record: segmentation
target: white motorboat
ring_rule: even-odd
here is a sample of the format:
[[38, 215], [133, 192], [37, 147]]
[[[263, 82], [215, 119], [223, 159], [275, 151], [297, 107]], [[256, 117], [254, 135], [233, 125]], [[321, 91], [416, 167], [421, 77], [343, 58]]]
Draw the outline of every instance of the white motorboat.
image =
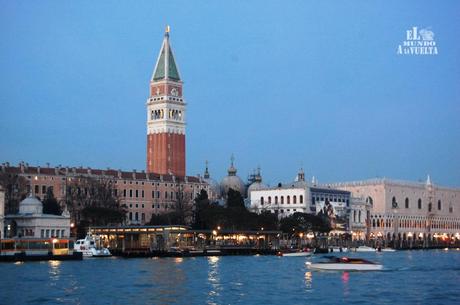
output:
[[364, 246], [360, 246], [354, 249], [355, 252], [374, 252], [378, 249], [372, 247]]
[[82, 252], [84, 257], [107, 257], [111, 256], [111, 255], [110, 251], [106, 248], [102, 247], [99, 239], [97, 236], [95, 237], [89, 234], [84, 238], [86, 239], [81, 239], [77, 240], [74, 244], [74, 251], [78, 252]]
[[378, 271], [383, 269], [382, 265], [364, 259], [356, 258], [352, 258], [344, 257], [340, 258], [332, 256], [327, 257], [330, 260], [327, 262], [319, 262], [317, 263], [307, 262], [307, 267], [313, 270], [336, 271]]
[[391, 248], [377, 248], [377, 251], [380, 252], [396, 252], [396, 250]]

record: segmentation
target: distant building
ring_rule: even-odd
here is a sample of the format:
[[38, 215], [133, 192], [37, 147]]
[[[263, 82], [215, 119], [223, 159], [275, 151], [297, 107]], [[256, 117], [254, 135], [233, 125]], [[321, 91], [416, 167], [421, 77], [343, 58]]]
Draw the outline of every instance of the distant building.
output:
[[161, 48], [150, 83], [150, 94], [147, 100], [147, 172], [165, 175], [185, 176], [186, 163], [185, 152], [186, 154], [185, 142], [186, 108], [186, 103], [183, 94], [182, 82], [169, 40], [169, 25], [166, 30]]
[[460, 239], [460, 189], [445, 187], [433, 184], [429, 176], [425, 184], [387, 179], [377, 179], [330, 184], [330, 187], [350, 192], [353, 197], [357, 197], [370, 206], [369, 217], [369, 238], [406, 241], [411, 240], [429, 242], [439, 238], [446, 239], [453, 238]]
[[325, 187], [321, 187], [310, 185], [305, 181], [305, 175], [302, 169], [298, 173], [296, 180], [290, 183], [280, 184], [274, 187], [250, 186], [249, 198], [251, 203], [250, 205], [252, 210], [259, 213], [266, 211], [276, 214], [280, 218], [289, 216], [297, 212], [328, 215], [333, 229], [342, 232], [349, 230], [349, 216], [351, 200], [351, 196], [350, 192], [342, 190]]
[[60, 215], [43, 214], [43, 207], [42, 202], [35, 197], [31, 195], [19, 203], [19, 213], [14, 215], [5, 215], [5, 228], [4, 226], [5, 237], [11, 238], [14, 237], [42, 238], [65, 238], [70, 236], [70, 228], [71, 224], [70, 219], [70, 215], [66, 210]]
[[[11, 166], [8, 162], [0, 165], [0, 174], [23, 176], [27, 180], [28, 192], [43, 200], [49, 188], [63, 208], [70, 186], [74, 185], [78, 180], [87, 178], [109, 180], [113, 182], [113, 193], [127, 208], [127, 224], [144, 224], [150, 221], [152, 215], [165, 213], [172, 210], [177, 200], [182, 200], [187, 203], [192, 203], [197, 194], [203, 189], [209, 191], [209, 186], [201, 177], [186, 176], [162, 175], [151, 173], [132, 171], [125, 171], [110, 169], [97, 169], [78, 167], [50, 167], [30, 166], [26, 163], [21, 163], [17, 166]], [[71, 212], [72, 220], [78, 223], [81, 217], [79, 210]]]

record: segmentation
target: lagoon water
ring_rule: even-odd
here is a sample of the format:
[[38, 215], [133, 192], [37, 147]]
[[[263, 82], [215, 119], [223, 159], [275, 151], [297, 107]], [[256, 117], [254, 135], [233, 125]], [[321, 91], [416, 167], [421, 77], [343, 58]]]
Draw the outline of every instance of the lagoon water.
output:
[[[431, 250], [427, 251], [403, 251], [392, 253], [361, 253], [348, 255], [362, 257], [383, 263], [385, 270], [377, 272], [321, 272], [308, 270], [305, 263], [308, 259], [300, 257], [243, 256], [181, 258], [131, 259], [114, 258], [104, 259], [87, 259], [83, 261], [7, 263], [0, 264], [0, 304], [265, 304], [393, 304], [460, 304], [460, 250]], [[322, 256], [317, 256], [312, 260], [318, 260]]]

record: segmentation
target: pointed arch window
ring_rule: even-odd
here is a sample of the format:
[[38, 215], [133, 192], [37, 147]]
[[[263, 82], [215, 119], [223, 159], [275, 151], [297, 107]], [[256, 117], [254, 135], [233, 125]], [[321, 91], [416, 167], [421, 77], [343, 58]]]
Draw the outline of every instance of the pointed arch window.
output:
[[405, 208], [408, 209], [409, 207], [409, 198], [406, 197], [405, 202]]
[[422, 201], [419, 197], [418, 202], [418, 209], [422, 209]]

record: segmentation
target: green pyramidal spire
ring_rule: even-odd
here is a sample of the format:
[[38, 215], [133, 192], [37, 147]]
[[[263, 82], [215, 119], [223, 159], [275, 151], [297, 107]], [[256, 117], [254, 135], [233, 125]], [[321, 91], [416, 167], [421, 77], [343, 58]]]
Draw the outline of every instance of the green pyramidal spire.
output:
[[174, 58], [172, 50], [170, 46], [169, 39], [169, 33], [170, 29], [167, 25], [164, 38], [158, 59], [157, 60], [156, 64], [152, 78], [152, 81], [158, 81], [163, 79], [167, 79], [176, 81], [180, 81], [180, 77]]

